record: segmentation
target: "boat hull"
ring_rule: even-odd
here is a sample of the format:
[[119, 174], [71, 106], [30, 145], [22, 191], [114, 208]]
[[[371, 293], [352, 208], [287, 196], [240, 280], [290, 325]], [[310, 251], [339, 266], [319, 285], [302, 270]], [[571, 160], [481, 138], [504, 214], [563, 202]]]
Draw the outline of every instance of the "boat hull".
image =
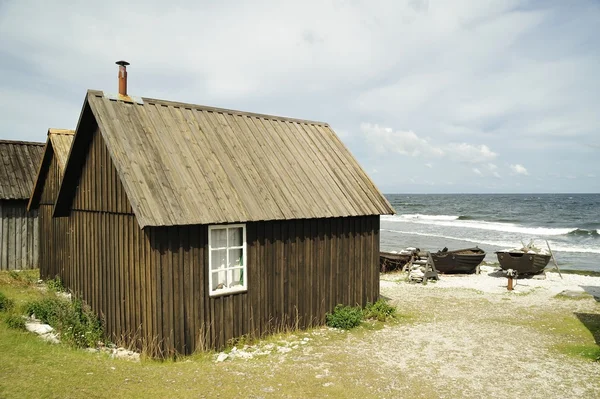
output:
[[444, 252], [440, 251], [431, 254], [435, 267], [439, 273], [460, 273], [469, 274], [474, 273], [479, 265], [485, 257], [486, 253], [482, 249], [475, 247], [477, 248], [470, 248]]
[[380, 272], [384, 272], [383, 273], [392, 271], [402, 269], [405, 264], [409, 262], [412, 258], [414, 254], [403, 254], [387, 252], [380, 252]]
[[551, 255], [547, 254], [541, 254], [517, 252], [500, 251], [496, 252], [500, 266], [503, 270], [507, 270], [511, 269], [516, 271], [520, 274], [537, 274], [543, 271], [551, 259]]

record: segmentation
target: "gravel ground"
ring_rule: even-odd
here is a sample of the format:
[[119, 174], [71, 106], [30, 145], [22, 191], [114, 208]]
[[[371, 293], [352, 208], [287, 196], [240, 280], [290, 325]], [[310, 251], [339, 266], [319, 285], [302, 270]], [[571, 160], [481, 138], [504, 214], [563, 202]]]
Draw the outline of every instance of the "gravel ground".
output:
[[[577, 318], [576, 314], [600, 314], [600, 278], [566, 274], [562, 280], [557, 273], [547, 273], [546, 279], [519, 279], [513, 292], [506, 291], [507, 279], [493, 268], [483, 267], [480, 275], [458, 276], [442, 276], [439, 282], [425, 285], [404, 283], [399, 275], [388, 274], [381, 279], [381, 294], [397, 303], [400, 312], [416, 312], [425, 320], [409, 325], [401, 324], [388, 327], [371, 335], [354, 345], [357, 354], [368, 351], [388, 372], [414, 379], [421, 379], [423, 383], [435, 388], [435, 396], [448, 397], [600, 398], [600, 363], [561, 354], [554, 350], [556, 335], [551, 332], [545, 334], [536, 315], [544, 313], [545, 317]], [[589, 293], [584, 299], [573, 300], [556, 298], [563, 291]], [[402, 392], [402, 387], [388, 386], [391, 398]], [[407, 386], [407, 394], [414, 387]]]
[[[491, 267], [483, 267], [481, 275], [441, 276], [440, 282], [424, 285], [406, 283], [402, 274], [387, 274], [382, 276], [381, 295], [396, 304], [400, 314], [409, 316], [396, 323], [387, 323], [383, 329], [351, 333], [323, 328], [312, 333], [315, 341], [286, 353], [267, 357], [270, 371], [275, 375], [286, 374], [292, 383], [302, 376], [319, 383], [320, 390], [284, 395], [275, 384], [272, 392], [255, 397], [292, 397], [401, 398], [580, 398], [600, 398], [600, 363], [558, 350], [557, 345], [573, 345], [583, 343], [593, 347], [593, 338], [577, 316], [583, 314], [600, 324], [600, 278], [565, 274], [563, 280], [555, 273], [548, 273], [545, 279], [520, 279], [512, 292], [506, 291], [507, 279]], [[582, 296], [577, 299], [557, 298], [565, 290]], [[332, 339], [336, 334], [344, 339]]]

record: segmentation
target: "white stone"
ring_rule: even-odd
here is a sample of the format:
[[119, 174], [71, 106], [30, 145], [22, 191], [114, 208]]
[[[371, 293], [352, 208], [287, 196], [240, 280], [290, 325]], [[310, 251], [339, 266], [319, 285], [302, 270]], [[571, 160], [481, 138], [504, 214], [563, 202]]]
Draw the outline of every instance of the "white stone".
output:
[[238, 357], [245, 359], [249, 359], [253, 358], [253, 354], [249, 352], [243, 351], [238, 351], [237, 354]]
[[222, 362], [226, 360], [229, 356], [229, 355], [223, 352], [221, 352], [217, 357], [216, 361], [218, 362]]
[[26, 328], [28, 331], [36, 333], [40, 335], [46, 334], [51, 332], [55, 330], [49, 325], [38, 322], [27, 322], [26, 324]]
[[287, 353], [292, 351], [292, 349], [288, 347], [280, 347], [277, 349], [279, 353]]
[[53, 344], [57, 344], [61, 342], [60, 341], [55, 333], [50, 332], [50, 333], [40, 335], [40, 339], [41, 338], [45, 341], [49, 342]]

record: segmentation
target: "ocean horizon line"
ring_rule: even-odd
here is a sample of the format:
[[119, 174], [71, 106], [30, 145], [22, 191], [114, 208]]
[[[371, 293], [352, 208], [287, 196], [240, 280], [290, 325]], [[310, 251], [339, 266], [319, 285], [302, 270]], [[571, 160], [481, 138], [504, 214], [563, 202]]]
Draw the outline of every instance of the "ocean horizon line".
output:
[[600, 195], [600, 192], [541, 192], [537, 193], [533, 192], [529, 193], [514, 193], [506, 192], [488, 193], [472, 192], [452, 193], [448, 192], [430, 193], [426, 193], [424, 192], [420, 193], [416, 192], [412, 193], [382, 193], [385, 195]]

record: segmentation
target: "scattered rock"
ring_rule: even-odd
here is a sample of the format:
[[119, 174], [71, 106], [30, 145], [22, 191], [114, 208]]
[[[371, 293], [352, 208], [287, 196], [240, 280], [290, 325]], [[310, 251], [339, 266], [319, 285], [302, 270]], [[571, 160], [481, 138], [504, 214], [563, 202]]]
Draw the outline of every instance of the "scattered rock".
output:
[[112, 358], [121, 359], [132, 361], [136, 361], [136, 362], [140, 361], [140, 354], [136, 352], [120, 347], [121, 348], [114, 349], [112, 352], [111, 356]]
[[288, 347], [280, 347], [276, 350], [280, 353], [287, 353], [292, 351], [292, 349]]
[[54, 330], [50, 325], [42, 323], [39, 321], [32, 321], [26, 323], [26, 329], [31, 332], [33, 332], [40, 335], [46, 334], [54, 331]]
[[221, 352], [217, 357], [216, 362], [222, 362], [228, 359], [229, 355], [223, 352]]

